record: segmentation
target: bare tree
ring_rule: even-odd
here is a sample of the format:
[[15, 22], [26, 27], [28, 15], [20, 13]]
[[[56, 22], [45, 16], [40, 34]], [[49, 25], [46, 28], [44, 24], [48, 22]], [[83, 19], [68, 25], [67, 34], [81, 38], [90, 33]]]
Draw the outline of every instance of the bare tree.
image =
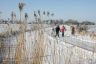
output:
[[11, 14], [11, 20], [13, 24], [14, 22], [16, 17], [16, 13], [12, 11]]
[[51, 22], [53, 22], [53, 19], [52, 21], [54, 14], [53, 12], [51, 15], [52, 19], [51, 17]]
[[12, 10], [11, 15], [11, 20], [13, 24], [13, 22], [14, 14]]
[[51, 12], [47, 12], [47, 16], [49, 17], [50, 13]]
[[0, 10], [0, 19], [1, 17], [2, 12]]
[[0, 10], [0, 15], [2, 13]]
[[52, 13], [51, 16], [54, 16], [54, 13]]
[[45, 15], [46, 14], [44, 10], [43, 15]]

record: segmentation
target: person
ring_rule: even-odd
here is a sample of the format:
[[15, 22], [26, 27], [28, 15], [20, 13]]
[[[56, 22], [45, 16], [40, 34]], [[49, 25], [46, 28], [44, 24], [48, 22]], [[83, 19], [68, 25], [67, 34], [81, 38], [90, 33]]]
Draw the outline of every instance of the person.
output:
[[71, 28], [71, 34], [74, 35], [75, 34], [75, 30], [74, 26], [71, 26], [72, 30]]
[[62, 37], [64, 37], [65, 27], [63, 25], [60, 30], [61, 33], [62, 31]]
[[59, 33], [60, 29], [59, 24], [56, 28], [56, 36], [54, 37], [58, 36], [59, 38]]

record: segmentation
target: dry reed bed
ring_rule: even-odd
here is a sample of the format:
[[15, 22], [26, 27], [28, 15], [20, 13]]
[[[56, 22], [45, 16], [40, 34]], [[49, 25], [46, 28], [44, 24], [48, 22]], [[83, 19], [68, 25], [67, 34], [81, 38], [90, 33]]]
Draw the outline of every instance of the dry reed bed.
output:
[[14, 63], [15, 64], [22, 64], [23, 60], [24, 47], [25, 37], [25, 25], [23, 24], [21, 24], [20, 30], [21, 34], [19, 34], [19, 36], [17, 38], [17, 45], [15, 54]]
[[83, 36], [90, 36], [90, 39], [95, 40], [96, 40], [96, 34], [94, 33], [92, 33], [83, 31], [81, 32], [77, 33]]
[[9, 35], [12, 36], [10, 35], [15, 35], [18, 31], [20, 27], [20, 24], [0, 24], [0, 37], [8, 37]]
[[96, 40], [96, 33], [94, 32], [89, 32], [86, 30], [84, 30], [80, 31], [80, 28], [86, 28], [87, 30], [87, 26], [84, 27], [80, 26], [78, 27], [74, 27], [77, 29], [75, 30], [77, 34], [79, 34], [83, 36], [90, 36], [90, 39], [95, 40]]
[[[43, 62], [40, 60], [44, 59], [40, 57], [42, 57], [44, 53], [43, 52], [44, 46], [43, 48], [44, 38], [44, 34], [42, 30], [39, 29], [43, 28], [42, 24], [36, 24], [34, 28], [35, 31], [36, 29], [36, 34], [38, 34], [35, 38], [35, 42], [36, 44], [33, 56], [35, 57], [33, 58], [32, 59], [31, 63], [34, 64], [32, 63], [37, 64], [39, 64]], [[14, 64], [24, 64], [25, 56], [24, 57], [25, 51], [25, 47], [24, 43], [26, 43], [25, 40], [26, 35], [25, 37], [26, 33], [25, 35], [26, 25], [25, 24], [21, 24], [20, 27], [20, 32], [22, 32], [18, 35], [17, 39], [17, 43], [16, 47], [15, 56], [13, 60], [14, 62]], [[8, 64], [9, 60], [8, 61], [8, 57], [5, 57], [3, 60], [3, 64]], [[8, 29], [10, 30], [5, 34], [8, 34], [9, 37], [9, 34], [12, 34], [10, 25]], [[1, 45], [0, 47], [1, 49]], [[37, 26], [37, 27], [36, 28], [36, 26]], [[28, 52], [27, 51], [27, 53], [28, 53]], [[6, 56], [7, 56], [7, 55], [6, 54]]]
[[[34, 51], [32, 56], [32, 61], [31, 61], [31, 64], [40, 64], [41, 63], [42, 64], [42, 61], [41, 60], [44, 59], [42, 57], [44, 53], [43, 51], [44, 51], [44, 46], [43, 45], [44, 44], [44, 33], [43, 33], [43, 30], [40, 30], [40, 28], [43, 28], [42, 24], [37, 24], [37, 25], [35, 25], [34, 30], [36, 30], [36, 33], [35, 34], [36, 36], [35, 36], [35, 43], [36, 43], [36, 46], [34, 46]], [[21, 27], [23, 30], [21, 30], [22, 32], [18, 37], [17, 40], [18, 42], [17, 42], [18, 44], [17, 44], [17, 47], [16, 47], [17, 49], [16, 48], [15, 59], [14, 59], [14, 64], [24, 64], [24, 59], [25, 59], [24, 53], [25, 54], [25, 50], [24, 49], [26, 49], [24, 48], [25, 46], [24, 46], [25, 36], [24, 36], [24, 32], [26, 32], [24, 31], [24, 25], [21, 26]], [[37, 34], [37, 35], [36, 34]], [[26, 43], [26, 42], [25, 42]], [[28, 52], [27, 52], [28, 53]], [[27, 61], [28, 62], [28, 61]]]
[[[31, 61], [32, 62], [26, 61], [30, 63], [28, 64], [44, 64], [43, 62], [45, 51], [44, 53], [45, 48], [47, 48], [46, 51], [50, 51], [48, 49], [49, 47], [52, 53], [48, 55], [50, 56], [46, 57], [49, 58], [49, 57], [52, 59], [48, 60], [49, 59], [45, 60], [50, 64], [60, 64], [60, 63], [62, 59], [63, 58], [64, 58], [63, 60], [64, 62], [62, 63], [69, 64], [88, 64], [91, 58], [92, 61], [91, 62], [94, 60], [95, 60], [95, 56], [96, 54], [85, 50], [77, 47], [75, 46], [69, 45], [71, 44], [64, 43], [60, 45], [60, 41], [56, 40], [50, 40], [50, 39], [46, 37], [46, 47], [45, 44], [44, 40], [45, 38], [43, 30], [39, 30], [40, 28], [44, 28], [42, 24], [36, 24], [34, 28], [35, 34], [36, 35], [34, 40], [35, 40], [36, 47], [35, 45], [34, 48], [34, 49]], [[23, 23], [21, 26], [22, 31], [21, 29], [21, 33], [22, 32], [17, 38], [17, 45], [16, 50], [15, 57], [13, 61], [14, 61], [14, 64], [26, 64], [25, 60], [24, 62], [25, 58], [24, 54], [25, 52], [25, 48], [24, 43], [26, 43], [25, 40], [25, 36], [26, 38], [25, 33], [25, 28], [26, 28]], [[4, 63], [2, 64], [8, 64], [8, 59], [6, 58], [4, 58]], [[90, 58], [87, 58], [88, 54], [90, 55]]]
[[32, 56], [32, 60], [31, 64], [42, 64], [43, 57], [44, 53], [44, 47], [45, 49], [44, 44], [44, 34], [43, 30], [39, 30], [42, 28], [44, 28], [42, 24], [38, 24], [34, 26], [34, 30], [36, 30], [35, 35], [35, 41], [36, 45], [34, 49], [33, 55]]

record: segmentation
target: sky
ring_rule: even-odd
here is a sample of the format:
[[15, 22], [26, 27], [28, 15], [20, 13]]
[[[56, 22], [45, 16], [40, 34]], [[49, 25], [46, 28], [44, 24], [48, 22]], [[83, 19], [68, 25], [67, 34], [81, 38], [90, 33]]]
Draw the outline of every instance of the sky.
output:
[[31, 20], [35, 17], [33, 17], [33, 12], [39, 10], [42, 12], [45, 11], [49, 11], [50, 13], [54, 13], [54, 16], [49, 18], [58, 19], [63, 19], [65, 20], [72, 19], [80, 21], [84, 21], [88, 20], [93, 22], [94, 21], [95, 23], [96, 19], [96, 0], [0, 0], [0, 10], [2, 13], [1, 15], [0, 13], [0, 17], [4, 19], [10, 18], [11, 17], [11, 13], [12, 11], [16, 12], [17, 19], [19, 19], [20, 14], [19, 16], [18, 2], [19, 3], [21, 1], [25, 3], [26, 4], [24, 8], [23, 13], [26, 13], [24, 12], [28, 13], [29, 17], [30, 21]]

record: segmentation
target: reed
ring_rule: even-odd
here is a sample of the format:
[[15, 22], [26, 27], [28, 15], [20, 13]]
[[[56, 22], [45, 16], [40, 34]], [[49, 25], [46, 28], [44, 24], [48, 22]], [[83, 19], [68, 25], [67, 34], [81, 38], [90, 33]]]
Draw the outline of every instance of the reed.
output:
[[25, 35], [24, 36], [25, 32], [25, 28], [24, 24], [21, 24], [21, 27], [20, 32], [21, 32], [17, 38], [17, 43], [16, 52], [15, 53], [14, 64], [22, 64], [22, 58], [23, 60], [22, 56], [23, 58], [22, 54], [24, 53], [23, 50], [24, 52], [24, 47]]
[[90, 35], [91, 39], [96, 40], [96, 34], [95, 33], [91, 33]]
[[[41, 27], [44, 25], [40, 24], [35, 24], [34, 27], [35, 25], [34, 29], [36, 30], [35, 33], [36, 31], [35, 35], [36, 36], [35, 38], [36, 47], [35, 45], [33, 56], [31, 64], [42, 64], [42, 62], [44, 54], [44, 47], [45, 49], [44, 44], [44, 34], [43, 30], [40, 29], [44, 27]], [[37, 34], [38, 35], [36, 35], [36, 34]]]

